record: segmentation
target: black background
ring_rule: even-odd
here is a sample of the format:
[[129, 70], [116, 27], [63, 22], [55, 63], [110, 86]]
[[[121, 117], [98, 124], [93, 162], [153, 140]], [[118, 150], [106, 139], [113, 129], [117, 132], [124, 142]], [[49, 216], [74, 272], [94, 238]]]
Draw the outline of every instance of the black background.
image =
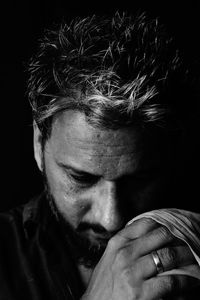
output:
[[[26, 81], [25, 66], [28, 59], [34, 52], [37, 46], [37, 41], [44, 29], [50, 27], [53, 22], [58, 22], [64, 17], [67, 21], [76, 16], [86, 16], [89, 14], [98, 14], [111, 13], [117, 10], [121, 11], [125, 10], [134, 12], [139, 9], [148, 11], [151, 16], [159, 16], [168, 29], [171, 34], [175, 36], [180, 47], [185, 52], [185, 58], [194, 62], [199, 61], [200, 51], [200, 19], [199, 14], [198, 1], [162, 1], [158, 2], [150, 1], [146, 2], [138, 1], [123, 1], [117, 3], [109, 1], [99, 2], [95, 1], [91, 2], [85, 1], [80, 2], [76, 1], [48, 1], [30, 0], [23, 3], [22, 1], [6, 1], [8, 2], [0, 5], [1, 23], [1, 32], [0, 36], [1, 46], [1, 102], [0, 106], [1, 124], [1, 191], [0, 210], [5, 210], [11, 207], [25, 202], [42, 188], [41, 179], [33, 158], [32, 141], [31, 113], [25, 93], [26, 87]], [[196, 182], [198, 186], [198, 180]]]

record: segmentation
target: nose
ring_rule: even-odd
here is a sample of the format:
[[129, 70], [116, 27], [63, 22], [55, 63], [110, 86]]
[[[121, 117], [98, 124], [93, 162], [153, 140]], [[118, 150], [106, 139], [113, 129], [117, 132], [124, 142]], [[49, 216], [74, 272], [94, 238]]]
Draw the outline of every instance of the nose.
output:
[[104, 181], [101, 186], [102, 187], [99, 187], [95, 194], [96, 194], [92, 207], [92, 213], [95, 220], [94, 221], [103, 227], [106, 231], [111, 232], [115, 232], [122, 228], [122, 215], [120, 214], [119, 207], [119, 202], [116, 182], [112, 181]]

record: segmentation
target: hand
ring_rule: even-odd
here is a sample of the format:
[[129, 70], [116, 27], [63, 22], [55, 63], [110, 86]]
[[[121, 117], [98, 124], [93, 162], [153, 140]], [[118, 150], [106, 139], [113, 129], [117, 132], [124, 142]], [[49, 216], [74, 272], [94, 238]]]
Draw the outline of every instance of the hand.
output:
[[87, 290], [82, 299], [83, 300], [147, 300], [158, 299], [171, 296], [176, 294], [180, 294], [185, 290], [197, 285], [198, 280], [188, 276], [178, 275], [169, 275], [157, 276], [157, 269], [152, 257], [152, 251], [156, 250], [165, 271], [182, 266], [194, 264], [195, 260], [188, 246], [182, 243], [178, 240], [169, 232], [167, 228], [160, 226], [152, 220], [143, 218], [126, 227], [112, 238], [109, 242], [105, 252], [93, 273]]

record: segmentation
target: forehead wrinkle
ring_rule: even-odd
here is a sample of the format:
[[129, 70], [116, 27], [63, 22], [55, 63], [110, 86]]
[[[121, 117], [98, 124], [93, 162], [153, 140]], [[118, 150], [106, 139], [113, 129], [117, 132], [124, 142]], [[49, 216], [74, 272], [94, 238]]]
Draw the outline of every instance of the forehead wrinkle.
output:
[[[73, 145], [74, 142], [75, 146], [79, 146], [82, 149], [86, 149], [90, 147], [100, 146], [106, 148], [110, 148], [127, 149], [132, 148], [131, 153], [133, 149], [133, 144], [131, 143], [126, 143], [131, 140], [131, 137], [130, 133], [128, 137], [123, 135], [119, 136], [118, 137], [117, 141], [115, 141], [116, 137], [114, 133], [109, 135], [106, 131], [102, 131], [102, 135], [101, 136], [94, 132], [90, 133], [90, 135], [88, 136], [81, 137], [73, 136], [75, 135], [71, 131], [67, 131], [63, 133], [64, 140], [68, 143], [70, 142]], [[135, 144], [134, 148], [136, 148]]]
[[[71, 142], [71, 146], [75, 148], [77, 148], [77, 146], [82, 150], [90, 151], [97, 150], [101, 152], [103, 153], [108, 152], [110, 152], [114, 150], [119, 150], [117, 151], [121, 153], [125, 153], [129, 154], [138, 152], [138, 150], [137, 149], [133, 149], [133, 145], [130, 145], [123, 143], [120, 145], [116, 143], [106, 143], [103, 141], [96, 142], [96, 141], [87, 140], [83, 141], [85, 140], [70, 139], [70, 142], [66, 137], [66, 143]], [[101, 151], [100, 150], [99, 146], [101, 147]], [[75, 142], [74, 144], [73, 146], [73, 142]]]
[[[77, 138], [72, 135], [69, 136], [67, 133], [62, 133], [63, 137], [62, 139], [58, 139], [57, 150], [60, 151], [64, 150], [69, 151], [71, 147], [71, 151], [75, 150], [81, 154], [87, 154], [94, 156], [103, 156], [112, 157], [127, 154], [137, 154], [139, 149], [138, 145], [135, 144], [130, 142], [131, 138], [129, 140], [123, 141], [121, 141], [120, 145], [118, 142], [112, 141], [105, 136], [104, 140], [103, 138], [97, 140], [92, 138], [92, 135], [90, 139], [88, 138], [85, 139], [81, 138]], [[54, 135], [57, 136], [57, 134]]]
[[83, 144], [79, 145], [71, 143], [70, 142], [70, 146], [72, 151], [75, 150], [81, 155], [82, 154], [88, 155], [96, 157], [100, 156], [107, 157], [116, 157], [116, 158], [123, 155], [136, 155], [137, 151], [131, 147], [127, 147], [123, 146], [124, 147], [119, 147], [103, 145], [101, 143], [97, 144], [99, 145], [92, 143], [88, 145]]
[[132, 173], [137, 169], [140, 158], [140, 155], [136, 155], [134, 152], [128, 153], [122, 153], [116, 154], [115, 150], [113, 154], [108, 154], [104, 152], [100, 153], [96, 153], [95, 151], [87, 151], [80, 149], [76, 149], [76, 153], [70, 146], [71, 149], [63, 149], [62, 153], [58, 148], [57, 154], [55, 152], [55, 157], [63, 163], [76, 167], [76, 168], [89, 173], [112, 180], [121, 176]]
[[108, 180], [114, 180], [122, 176], [130, 174], [135, 172], [138, 168], [140, 160], [140, 156], [130, 155], [90, 155], [84, 156], [85, 157], [78, 156], [76, 160], [72, 157], [68, 157], [69, 162], [73, 163], [79, 167], [81, 166], [81, 169], [89, 173], [93, 173], [99, 176], [103, 177]]
[[[100, 145], [108, 148], [109, 147], [122, 148], [126, 148], [128, 147], [124, 145], [124, 141], [121, 145], [118, 143], [105, 143], [102, 141], [96, 141], [92, 140], [92, 142], [90, 139], [86, 140], [88, 139], [82, 140], [81, 139], [69, 138], [73, 141], [77, 142], [77, 144], [83, 145], [83, 149], [85, 148], [84, 145]], [[68, 139], [66, 136], [66, 140]]]
[[[119, 158], [129, 156], [129, 159], [133, 158], [134, 156], [139, 155], [139, 151], [135, 151], [137, 150], [132, 148], [134, 147], [129, 147], [125, 146], [119, 147], [104, 145], [103, 146], [100, 142], [98, 145], [95, 143], [91, 143], [88, 145], [84, 143], [82, 144], [76, 144], [70, 143], [70, 146], [72, 154], [76, 153], [74, 152], [75, 150], [79, 157], [83, 157], [87, 158], [87, 156], [91, 158], [93, 157], [99, 159], [103, 160], [104, 158], [119, 159]], [[69, 151], [69, 146], [65, 149]]]

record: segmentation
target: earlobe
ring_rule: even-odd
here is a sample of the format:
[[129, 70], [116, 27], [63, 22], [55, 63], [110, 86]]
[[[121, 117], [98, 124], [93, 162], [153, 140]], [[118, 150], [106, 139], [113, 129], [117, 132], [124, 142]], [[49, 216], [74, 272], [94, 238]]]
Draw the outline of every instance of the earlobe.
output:
[[34, 156], [37, 164], [40, 171], [42, 172], [42, 137], [40, 129], [39, 130], [38, 126], [34, 120], [33, 126], [34, 136], [33, 134], [34, 151]]

